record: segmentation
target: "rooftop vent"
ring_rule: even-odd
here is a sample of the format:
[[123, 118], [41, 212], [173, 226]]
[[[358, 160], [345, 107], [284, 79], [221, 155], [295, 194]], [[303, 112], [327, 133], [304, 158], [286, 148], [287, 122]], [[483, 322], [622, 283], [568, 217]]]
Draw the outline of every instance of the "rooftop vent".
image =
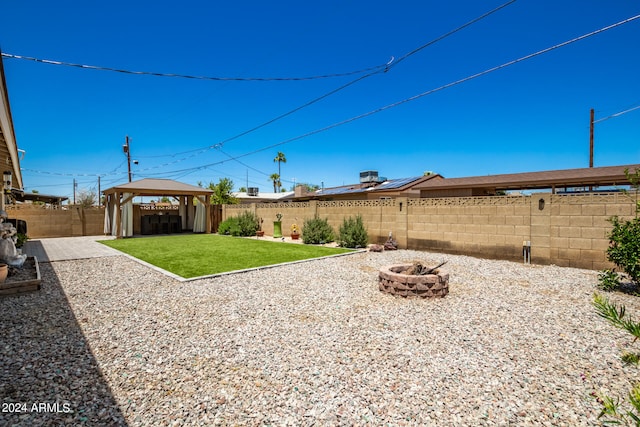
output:
[[254, 197], [259, 195], [259, 188], [257, 187], [248, 187], [247, 195], [250, 196], [254, 196]]

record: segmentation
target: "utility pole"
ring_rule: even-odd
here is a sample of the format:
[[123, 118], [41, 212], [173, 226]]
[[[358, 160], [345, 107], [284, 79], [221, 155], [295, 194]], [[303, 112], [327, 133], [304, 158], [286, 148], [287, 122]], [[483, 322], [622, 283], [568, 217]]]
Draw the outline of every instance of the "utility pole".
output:
[[102, 206], [101, 193], [101, 178], [102, 177], [98, 176], [98, 189], [97, 198], [98, 196], [97, 204], [98, 206]]
[[75, 177], [73, 180], [73, 203], [75, 206], [76, 202], [76, 193], [77, 185]]
[[125, 145], [123, 145], [123, 150], [126, 155], [127, 155], [128, 171], [128, 181], [130, 182], [132, 181], [131, 162], [129, 139], [128, 135], [127, 134]]
[[594, 163], [594, 109], [590, 109], [590, 146], [589, 163], [589, 167], [593, 169]]

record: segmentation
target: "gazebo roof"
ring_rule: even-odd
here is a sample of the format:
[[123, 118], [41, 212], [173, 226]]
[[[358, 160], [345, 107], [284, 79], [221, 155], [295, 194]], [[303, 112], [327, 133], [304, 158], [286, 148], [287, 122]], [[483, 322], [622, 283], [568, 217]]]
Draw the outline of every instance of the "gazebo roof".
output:
[[127, 192], [140, 196], [158, 196], [181, 195], [210, 195], [214, 193], [212, 190], [168, 179], [156, 179], [147, 178], [112, 187], [103, 191], [104, 194], [123, 193]]

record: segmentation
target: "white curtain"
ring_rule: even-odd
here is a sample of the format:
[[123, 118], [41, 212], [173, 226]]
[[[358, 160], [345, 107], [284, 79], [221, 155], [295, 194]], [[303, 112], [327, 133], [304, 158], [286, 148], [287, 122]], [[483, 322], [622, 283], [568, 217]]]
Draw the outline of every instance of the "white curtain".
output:
[[122, 237], [129, 237], [133, 236], [133, 196], [129, 193], [123, 193], [123, 200], [130, 199], [122, 206]]
[[108, 202], [105, 208], [104, 222], [104, 226], [103, 230], [105, 235], [107, 235], [111, 234], [111, 225], [110, 210]]
[[196, 205], [194, 220], [193, 231], [195, 233], [202, 233], [206, 231], [206, 208], [199, 200]]
[[113, 213], [111, 216], [112, 221], [113, 225], [111, 228], [111, 234], [112, 236], [116, 236], [117, 234], [117, 227], [115, 223], [113, 223], [116, 217], [117, 206], [114, 202], [113, 207]]

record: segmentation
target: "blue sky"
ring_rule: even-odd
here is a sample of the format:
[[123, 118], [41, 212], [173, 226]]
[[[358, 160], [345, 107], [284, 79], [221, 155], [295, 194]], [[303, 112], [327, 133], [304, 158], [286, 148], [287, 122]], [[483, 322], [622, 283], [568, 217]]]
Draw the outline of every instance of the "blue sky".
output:
[[[169, 178], [196, 185], [230, 177], [237, 188], [248, 185], [272, 192], [269, 176], [278, 170], [273, 158], [282, 150], [288, 161], [282, 165], [283, 187], [303, 182], [329, 187], [357, 182], [360, 170], [375, 170], [389, 178], [418, 176], [427, 170], [454, 177], [585, 167], [589, 164], [589, 110], [594, 107], [597, 120], [640, 105], [640, 19], [522, 62], [322, 132], [315, 131], [448, 84], [640, 14], [640, 3], [631, 0], [585, 1], [518, 0], [486, 18], [411, 55], [385, 72], [375, 73], [306, 108], [238, 138], [232, 138], [367, 74], [299, 81], [217, 81], [137, 75], [46, 64], [7, 57], [3, 58], [18, 146], [27, 152], [21, 163], [26, 190], [72, 197], [74, 178], [80, 189], [97, 190], [99, 175], [102, 189], [127, 181], [127, 163], [122, 148], [126, 134], [131, 138], [134, 180], [146, 177]], [[126, 1], [94, 2], [62, 0], [57, 2], [23, 0], [3, 3], [0, 48], [6, 54], [128, 70], [216, 77], [307, 77], [361, 70], [394, 60], [505, 3], [500, 1], [362, 1], [326, 0], [322, 2], [276, 1]], [[595, 124], [595, 166], [640, 163], [640, 109]]]

